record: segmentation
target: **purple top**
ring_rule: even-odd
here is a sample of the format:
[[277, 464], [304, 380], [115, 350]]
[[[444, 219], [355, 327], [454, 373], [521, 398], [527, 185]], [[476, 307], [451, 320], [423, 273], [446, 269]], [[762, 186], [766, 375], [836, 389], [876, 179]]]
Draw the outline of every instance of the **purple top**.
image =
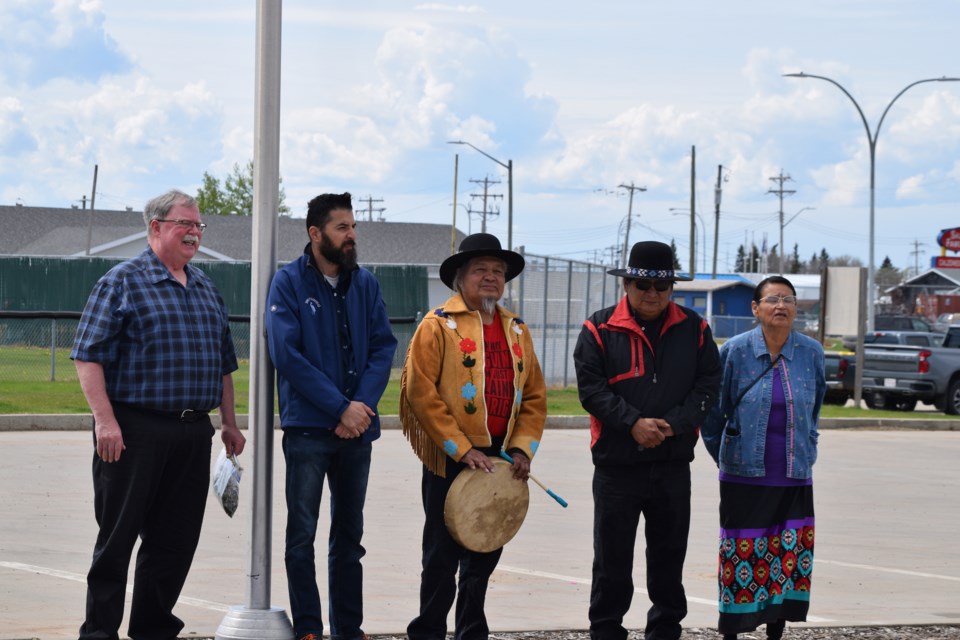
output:
[[780, 366], [776, 366], [773, 372], [771, 405], [766, 433], [764, 455], [764, 465], [765, 475], [761, 477], [747, 477], [720, 471], [719, 480], [723, 482], [768, 486], [803, 486], [812, 484], [812, 478], [804, 479], [789, 478], [786, 474], [787, 418], [787, 403], [781, 378]]

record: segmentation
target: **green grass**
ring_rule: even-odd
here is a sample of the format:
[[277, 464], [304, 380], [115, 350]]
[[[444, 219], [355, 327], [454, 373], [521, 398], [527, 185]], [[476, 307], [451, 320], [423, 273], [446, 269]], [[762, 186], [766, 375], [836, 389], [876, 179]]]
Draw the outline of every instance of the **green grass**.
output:
[[[72, 362], [68, 358], [64, 364], [57, 363], [57, 381], [39, 380], [43, 376], [49, 377], [49, 361], [45, 362], [46, 372], [32, 376], [37, 380], [12, 380], [12, 375], [0, 363], [0, 414], [90, 413], [80, 388]], [[585, 414], [578, 401], [576, 387], [548, 389], [548, 413], [554, 415], [570, 415]], [[249, 375], [249, 363], [243, 360], [239, 369], [234, 374], [237, 413], [248, 413]], [[396, 415], [399, 401], [399, 371], [395, 370], [379, 405], [381, 413], [385, 415]]]
[[[0, 414], [90, 413], [76, 379], [69, 381], [44, 382], [40, 381], [0, 381]], [[586, 415], [579, 402], [576, 387], [550, 388], [547, 393], [548, 415]], [[839, 418], [905, 418], [909, 415], [902, 412], [869, 410], [824, 405], [822, 417]], [[234, 375], [237, 412], [243, 414], [248, 412], [249, 377], [245, 362]], [[399, 397], [399, 380], [396, 374], [389, 384], [379, 406], [382, 415], [393, 415], [397, 413]], [[921, 415], [925, 419], [948, 419], [953, 418], [936, 412], [925, 413]]]
[[[66, 349], [58, 349], [55, 366], [56, 381], [50, 382], [50, 358], [48, 348], [6, 348], [0, 349], [0, 414], [90, 413], [79, 386], [75, 369]], [[547, 397], [548, 415], [586, 415], [578, 400], [576, 387], [548, 388]], [[870, 410], [824, 405], [821, 416], [832, 418], [904, 418], [909, 416], [903, 412]], [[241, 361], [239, 370], [234, 373], [237, 413], [248, 414], [249, 374], [249, 362]], [[395, 370], [379, 405], [382, 415], [396, 415], [399, 399], [399, 371]], [[923, 419], [949, 419], [954, 418], [938, 412], [923, 412]]]

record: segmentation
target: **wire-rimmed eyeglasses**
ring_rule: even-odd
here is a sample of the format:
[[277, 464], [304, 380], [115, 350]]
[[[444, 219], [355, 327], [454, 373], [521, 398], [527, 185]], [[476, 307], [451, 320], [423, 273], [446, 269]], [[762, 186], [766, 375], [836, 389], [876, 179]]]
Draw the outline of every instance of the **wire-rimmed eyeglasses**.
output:
[[159, 219], [158, 217], [157, 222], [170, 222], [188, 230], [192, 230], [195, 228], [202, 233], [208, 226], [204, 223], [181, 219]]
[[778, 296], [780, 295], [769, 295], [760, 299], [760, 301], [775, 306], [781, 303], [790, 306], [797, 304], [797, 297], [794, 295]]

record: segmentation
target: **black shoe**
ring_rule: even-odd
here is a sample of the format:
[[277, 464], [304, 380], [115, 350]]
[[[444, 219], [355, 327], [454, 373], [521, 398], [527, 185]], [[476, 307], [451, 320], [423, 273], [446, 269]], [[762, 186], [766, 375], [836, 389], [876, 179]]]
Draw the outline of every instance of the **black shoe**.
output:
[[783, 636], [786, 621], [781, 619], [774, 623], [767, 623], [766, 629], [767, 640], [781, 640]]

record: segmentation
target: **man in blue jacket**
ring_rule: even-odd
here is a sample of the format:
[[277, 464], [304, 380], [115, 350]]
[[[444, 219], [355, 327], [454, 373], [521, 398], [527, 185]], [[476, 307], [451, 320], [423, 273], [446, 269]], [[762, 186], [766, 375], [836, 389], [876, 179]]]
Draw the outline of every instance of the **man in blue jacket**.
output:
[[391, 330], [379, 284], [370, 272], [357, 266], [356, 227], [350, 193], [319, 195], [309, 203], [306, 224], [310, 240], [302, 256], [278, 271], [270, 287], [266, 323], [269, 351], [277, 372], [286, 474], [287, 523], [285, 561], [295, 637], [301, 640], [321, 640], [323, 632], [319, 591], [317, 586], [314, 547], [324, 479], [330, 486], [331, 518], [328, 553], [329, 617], [331, 639], [350, 640], [366, 637], [361, 628], [363, 615], [362, 602], [363, 513], [373, 441], [381, 435], [376, 407], [386, 387], [397, 342]]

